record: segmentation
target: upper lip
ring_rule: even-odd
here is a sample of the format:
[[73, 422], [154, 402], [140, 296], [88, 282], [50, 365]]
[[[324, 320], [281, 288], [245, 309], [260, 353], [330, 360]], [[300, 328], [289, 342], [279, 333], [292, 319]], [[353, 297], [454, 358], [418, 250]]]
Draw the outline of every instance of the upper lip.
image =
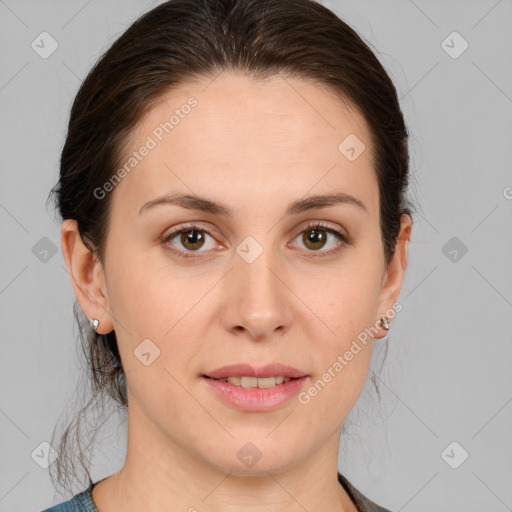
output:
[[262, 366], [258, 366], [256, 367], [249, 364], [233, 364], [224, 366], [208, 372], [205, 376], [215, 379], [219, 379], [227, 377], [234, 377], [248, 376], [262, 378], [276, 376], [280, 376], [292, 378], [298, 378], [308, 375], [304, 372], [291, 366], [278, 363], [269, 363]]

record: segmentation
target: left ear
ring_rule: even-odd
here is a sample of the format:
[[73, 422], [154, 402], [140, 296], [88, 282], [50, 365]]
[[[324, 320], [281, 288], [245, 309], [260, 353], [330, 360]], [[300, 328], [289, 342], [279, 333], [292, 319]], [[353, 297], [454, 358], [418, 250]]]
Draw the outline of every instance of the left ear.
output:
[[[401, 215], [401, 225], [397, 240], [394, 254], [386, 270], [383, 280], [380, 297], [377, 321], [381, 316], [385, 316], [386, 312], [393, 309], [393, 305], [397, 302], [400, 292], [408, 260], [408, 245], [411, 233], [412, 225], [412, 218], [407, 214]], [[374, 337], [379, 339], [385, 336], [389, 332], [382, 327]], [[393, 320], [388, 317], [390, 327]]]

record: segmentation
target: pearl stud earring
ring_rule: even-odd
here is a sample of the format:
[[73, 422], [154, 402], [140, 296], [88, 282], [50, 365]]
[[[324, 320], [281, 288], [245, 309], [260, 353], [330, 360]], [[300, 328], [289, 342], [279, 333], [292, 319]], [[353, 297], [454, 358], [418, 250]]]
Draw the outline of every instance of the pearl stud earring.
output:
[[97, 331], [99, 324], [100, 323], [98, 319], [95, 319], [89, 318], [89, 322], [92, 328], [96, 331]]

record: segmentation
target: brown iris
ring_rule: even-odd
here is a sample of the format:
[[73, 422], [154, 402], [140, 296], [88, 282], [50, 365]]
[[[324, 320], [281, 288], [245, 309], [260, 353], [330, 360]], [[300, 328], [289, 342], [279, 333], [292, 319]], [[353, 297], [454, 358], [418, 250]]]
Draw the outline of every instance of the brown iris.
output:
[[322, 248], [325, 244], [327, 235], [325, 229], [320, 229], [315, 228], [304, 231], [302, 239], [306, 247], [313, 249], [318, 249]]
[[202, 247], [204, 243], [204, 234], [198, 230], [193, 229], [181, 232], [181, 242], [183, 246], [190, 250], [196, 250]]

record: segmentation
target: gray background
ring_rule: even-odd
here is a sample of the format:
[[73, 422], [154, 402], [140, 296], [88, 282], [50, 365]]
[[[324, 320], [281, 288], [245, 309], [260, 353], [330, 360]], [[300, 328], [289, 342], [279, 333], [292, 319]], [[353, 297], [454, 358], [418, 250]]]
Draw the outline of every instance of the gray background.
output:
[[[395, 512], [474, 511], [498, 512], [512, 510], [512, 336], [510, 326], [512, 307], [512, 1], [355, 0], [322, 2], [351, 24], [373, 47], [395, 83], [411, 134], [411, 197], [419, 206], [410, 246], [410, 261], [400, 299], [404, 307], [391, 326], [388, 355], [378, 382], [384, 398], [379, 406], [369, 384], [347, 421], [349, 432], [342, 440], [338, 467], [365, 494]], [[0, 308], [2, 336], [0, 383], [0, 428], [1, 436], [0, 511], [37, 511], [65, 499], [53, 491], [47, 471], [35, 462], [33, 453], [43, 453], [56, 421], [71, 397], [79, 374], [72, 310], [74, 296], [60, 251], [59, 224], [45, 209], [46, 198], [58, 175], [58, 164], [71, 103], [82, 78], [100, 55], [127, 26], [155, 2], [118, 0], [42, 1], [0, 0], [0, 109], [1, 150], [0, 222], [1, 230], [0, 277]], [[92, 474], [96, 481], [118, 470], [124, 459], [124, 435], [107, 433], [96, 453]], [[60, 46], [45, 60], [30, 45], [45, 30]], [[459, 52], [463, 40], [446, 37], [456, 30], [470, 46], [455, 59], [445, 51]], [[374, 369], [378, 369], [383, 343], [376, 342]], [[461, 465], [463, 450], [470, 455]]]

